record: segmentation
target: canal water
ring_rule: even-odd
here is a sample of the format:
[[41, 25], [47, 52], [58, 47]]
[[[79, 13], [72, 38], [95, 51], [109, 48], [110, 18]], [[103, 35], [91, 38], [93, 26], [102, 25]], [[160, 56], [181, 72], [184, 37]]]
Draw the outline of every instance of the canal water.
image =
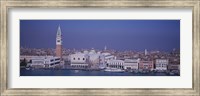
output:
[[[77, 70], [61, 69], [58, 70], [54, 69], [41, 69], [27, 70], [23, 68], [21, 68], [20, 71], [20, 76], [171, 76], [171, 75], [164, 73], [139, 73], [123, 72], [106, 72], [102, 70], [100, 71], [91, 71], [81, 70]], [[172, 75], [175, 76], [177, 75]]]

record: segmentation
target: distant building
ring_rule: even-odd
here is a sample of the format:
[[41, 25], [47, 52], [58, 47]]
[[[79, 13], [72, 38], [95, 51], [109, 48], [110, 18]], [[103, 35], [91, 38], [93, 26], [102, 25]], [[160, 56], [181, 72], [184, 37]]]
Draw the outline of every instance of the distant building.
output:
[[61, 29], [59, 25], [57, 32], [56, 39], [56, 56], [62, 59], [62, 38]]
[[61, 62], [61, 61], [59, 57], [47, 56], [39, 56], [35, 57], [35, 56], [31, 58], [31, 60], [30, 67], [35, 68], [53, 68], [60, 64]]
[[88, 56], [88, 60], [89, 62], [92, 66], [95, 65], [99, 64], [100, 60], [99, 62], [100, 58], [100, 55], [102, 55], [98, 52], [97, 54], [96, 52], [94, 49], [90, 50], [89, 54], [84, 54]]
[[157, 71], [158, 70], [167, 70], [168, 63], [169, 63], [168, 59], [156, 59], [155, 66]]
[[103, 58], [104, 64], [107, 64], [109, 60], [116, 60], [116, 56], [109, 54], [111, 53], [106, 52], [101, 54], [104, 56], [102, 56]]
[[113, 68], [124, 69], [124, 61], [122, 60], [109, 60], [107, 66], [108, 67]]
[[107, 64], [109, 60], [113, 60], [117, 58], [113, 55], [110, 55], [112, 54], [106, 52], [106, 53], [97, 52], [93, 49], [89, 51], [86, 50], [82, 52], [84, 53], [78, 52], [80, 53], [71, 54], [71, 66], [76, 67], [84, 66], [88, 66], [92, 68], [99, 68], [99, 66], [106, 66], [106, 64]]
[[[34, 58], [37, 58], [39, 56], [30, 56], [22, 55], [21, 57], [20, 55], [20, 60], [22, 60], [26, 59], [27, 61], [31, 61], [33, 57]], [[42, 57], [43, 57], [43, 56], [42, 55]]]
[[90, 53], [86, 50], [82, 52], [85, 54], [87, 54]]
[[140, 59], [125, 59], [124, 62], [124, 69], [131, 69], [138, 70], [139, 66], [139, 63]]
[[168, 70], [180, 70], [180, 64], [168, 64]]
[[153, 61], [147, 61], [141, 60], [139, 64], [139, 69], [144, 70], [153, 70], [154, 68], [154, 66]]
[[146, 48], [145, 51], [145, 55], [148, 55], [148, 52]]
[[88, 67], [89, 64], [87, 62], [87, 56], [85, 54], [81, 53], [78, 53], [70, 55], [71, 59], [70, 62], [71, 60], [71, 64], [69, 64], [73, 67], [77, 67], [82, 68]]
[[104, 48], [105, 52], [107, 50], [107, 46], [105, 46]]

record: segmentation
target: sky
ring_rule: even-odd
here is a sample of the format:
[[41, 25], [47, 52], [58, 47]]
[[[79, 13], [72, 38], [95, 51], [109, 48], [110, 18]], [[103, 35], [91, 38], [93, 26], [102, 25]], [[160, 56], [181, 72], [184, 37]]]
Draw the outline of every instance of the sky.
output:
[[20, 20], [20, 47], [37, 48], [55, 48], [56, 44], [56, 33], [59, 25], [60, 25], [62, 33], [63, 47], [71, 49], [92, 49], [90, 48], [99, 49], [103, 49], [105, 45], [108, 49], [121, 50], [134, 50], [139, 51], [147, 49], [148, 50], [171, 51], [173, 48], [180, 49], [180, 20]]

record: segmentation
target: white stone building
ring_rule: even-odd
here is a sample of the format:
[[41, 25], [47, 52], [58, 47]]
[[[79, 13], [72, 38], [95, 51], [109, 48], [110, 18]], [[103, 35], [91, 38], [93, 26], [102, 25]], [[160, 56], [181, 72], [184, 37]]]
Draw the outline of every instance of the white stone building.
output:
[[139, 65], [140, 59], [125, 59], [124, 62], [124, 69], [129, 69], [138, 70], [139, 69]]
[[47, 56], [39, 56], [37, 57], [32, 57], [31, 60], [30, 67], [37, 68], [54, 68], [56, 66], [61, 64], [61, 59], [59, 57]]
[[70, 56], [71, 66], [75, 67], [88, 66], [92, 67], [93, 68], [99, 68], [99, 66], [107, 66], [105, 65], [109, 62], [108, 61], [117, 59], [116, 58], [115, 56], [110, 54], [111, 53], [105, 53], [97, 52], [93, 49], [89, 51], [86, 50], [82, 52], [84, 53], [79, 52], [71, 55]]
[[108, 66], [107, 67], [113, 68], [124, 69], [124, 61], [122, 60], [109, 60], [108, 62]]
[[156, 59], [156, 64], [155, 62], [156, 70], [167, 70], [167, 68], [169, 61], [168, 59]]
[[110, 55], [112, 54], [105, 52], [107, 53], [102, 53], [102, 57], [103, 57], [104, 64], [107, 64], [109, 60], [116, 60], [116, 57], [114, 55]]
[[71, 64], [69, 64], [73, 67], [88, 67], [89, 64], [87, 62], [87, 56], [85, 54], [81, 53], [77, 53], [70, 55], [71, 60], [70, 58]]

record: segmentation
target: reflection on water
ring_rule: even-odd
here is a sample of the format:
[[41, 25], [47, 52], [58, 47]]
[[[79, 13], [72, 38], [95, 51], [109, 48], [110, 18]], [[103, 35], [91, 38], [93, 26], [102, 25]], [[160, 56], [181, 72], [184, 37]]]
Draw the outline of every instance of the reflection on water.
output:
[[123, 72], [106, 72], [102, 70], [103, 71], [92, 71], [76, 70], [68, 70], [64, 69], [60, 70], [50, 69], [42, 69], [28, 70], [21, 68], [20, 71], [20, 76], [170, 76], [169, 74], [163, 73], [139, 73]]

